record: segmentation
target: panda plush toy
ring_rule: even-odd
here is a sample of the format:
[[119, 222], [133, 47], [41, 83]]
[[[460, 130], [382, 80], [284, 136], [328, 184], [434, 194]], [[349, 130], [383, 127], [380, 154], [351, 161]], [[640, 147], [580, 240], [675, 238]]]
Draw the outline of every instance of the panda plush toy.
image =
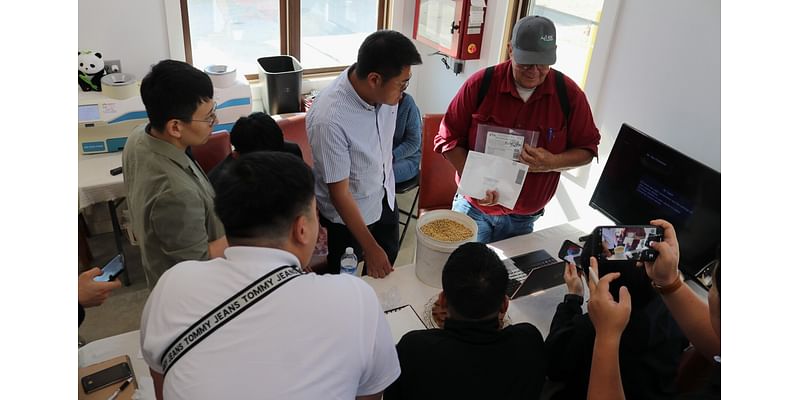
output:
[[79, 86], [84, 91], [101, 91], [101, 79], [105, 74], [105, 67], [101, 53], [88, 51], [84, 52], [79, 52]]

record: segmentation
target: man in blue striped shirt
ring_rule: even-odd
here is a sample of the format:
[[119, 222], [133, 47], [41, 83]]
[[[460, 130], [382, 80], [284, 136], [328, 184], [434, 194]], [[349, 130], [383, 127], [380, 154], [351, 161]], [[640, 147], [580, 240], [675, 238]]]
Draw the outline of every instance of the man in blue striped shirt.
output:
[[421, 64], [421, 58], [412, 41], [397, 31], [382, 30], [369, 35], [359, 48], [357, 63], [342, 72], [334, 82], [317, 96], [306, 118], [306, 128], [314, 159], [315, 191], [321, 216], [320, 221], [328, 230], [328, 272], [338, 273], [340, 259], [347, 247], [353, 247], [365, 262], [364, 272], [373, 277], [382, 278], [390, 273], [399, 249], [398, 217], [395, 196], [395, 181], [392, 165], [392, 144], [397, 115], [397, 105], [411, 77], [411, 66]]

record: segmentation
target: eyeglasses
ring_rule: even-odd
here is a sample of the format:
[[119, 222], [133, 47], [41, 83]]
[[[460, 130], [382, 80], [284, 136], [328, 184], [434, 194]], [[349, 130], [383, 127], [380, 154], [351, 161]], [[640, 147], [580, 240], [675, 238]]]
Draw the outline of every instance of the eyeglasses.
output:
[[218, 122], [218, 118], [216, 114], [217, 104], [215, 101], [214, 104], [212, 108], [210, 117], [206, 119], [191, 119], [188, 121], [204, 122], [212, 126], [217, 122]]
[[[400, 87], [401, 91], [405, 91], [409, 86], [410, 82], [410, 80], [412, 76], [409, 76], [409, 78], [405, 80], [401, 81], [398, 82]], [[382, 76], [381, 75], [382, 79], [387, 80]]]
[[524, 70], [528, 70], [534, 68], [535, 68], [541, 71], [544, 71], [550, 68], [550, 65], [540, 64], [518, 64], [514, 63], [519, 69]]
[[411, 77], [407, 78], [409, 79], [400, 82], [401, 84], [401, 91], [405, 91], [409, 86]]

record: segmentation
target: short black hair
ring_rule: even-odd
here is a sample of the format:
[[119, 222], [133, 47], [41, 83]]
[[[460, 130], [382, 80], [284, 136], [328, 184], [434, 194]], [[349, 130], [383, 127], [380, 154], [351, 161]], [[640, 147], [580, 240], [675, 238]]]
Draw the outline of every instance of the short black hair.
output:
[[169, 120], [178, 119], [185, 121], [191, 120], [198, 105], [213, 98], [213, 86], [207, 74], [184, 62], [172, 60], [163, 60], [154, 66], [141, 82], [140, 92], [151, 126], [158, 130], [163, 130]]
[[226, 165], [220, 172], [216, 185], [215, 210], [225, 229], [226, 235], [232, 243], [239, 239], [262, 239], [279, 243], [285, 240], [296, 217], [317, 211], [311, 209], [314, 197], [314, 183], [312, 171], [300, 158], [288, 153], [265, 151], [259, 151], [242, 155]]
[[399, 75], [404, 67], [414, 65], [423, 64], [420, 55], [411, 40], [401, 33], [391, 30], [378, 30], [370, 35], [364, 40], [359, 49], [355, 68], [356, 76], [360, 79], [366, 79], [370, 72], [379, 73], [384, 80], [389, 80]]
[[240, 154], [244, 154], [256, 151], [278, 151], [282, 150], [284, 143], [284, 138], [282, 130], [272, 117], [262, 112], [255, 112], [248, 116], [239, 118], [234, 125], [230, 134], [230, 140], [236, 151]]
[[496, 315], [500, 310], [504, 300], [509, 279], [507, 269], [496, 253], [483, 243], [470, 242], [461, 245], [450, 255], [443, 268], [442, 279], [443, 290], [449, 307], [462, 317], [469, 319], [484, 319]]

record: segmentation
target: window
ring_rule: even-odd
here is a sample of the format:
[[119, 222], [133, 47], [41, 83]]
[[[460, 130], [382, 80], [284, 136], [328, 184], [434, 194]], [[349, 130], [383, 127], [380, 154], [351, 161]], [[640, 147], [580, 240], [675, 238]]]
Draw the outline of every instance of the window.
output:
[[576, 1], [554, 0], [533, 0], [523, 3], [522, 16], [531, 15], [538, 15], [546, 17], [552, 20], [556, 26], [558, 50], [556, 68], [571, 78], [583, 88], [585, 86], [602, 13], [604, 0], [584, 0]]
[[377, 29], [386, 28], [388, 1], [384, 0], [181, 0], [181, 10], [186, 60], [200, 69], [213, 63], [231, 65], [250, 78], [256, 78], [258, 71], [257, 58], [284, 54], [293, 56], [299, 60], [306, 73], [338, 71], [355, 62], [357, 51], [364, 38]]

